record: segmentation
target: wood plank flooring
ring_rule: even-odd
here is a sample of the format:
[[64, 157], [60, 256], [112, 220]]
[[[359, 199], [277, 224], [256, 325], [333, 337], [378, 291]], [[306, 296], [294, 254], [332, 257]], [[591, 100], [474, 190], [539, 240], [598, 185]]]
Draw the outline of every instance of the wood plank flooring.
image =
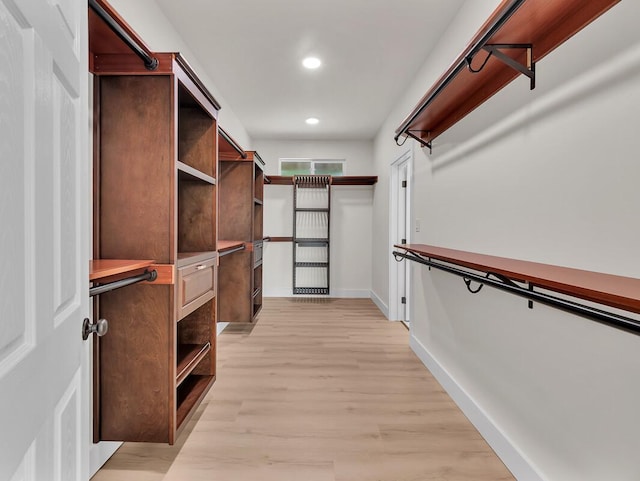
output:
[[371, 301], [366, 299], [267, 299], [256, 325], [231, 325], [218, 338], [218, 380], [175, 446], [126, 443], [94, 477], [93, 481], [414, 481], [510, 480], [514, 479], [483, 439], [408, 347], [408, 331], [399, 323], [388, 322]]

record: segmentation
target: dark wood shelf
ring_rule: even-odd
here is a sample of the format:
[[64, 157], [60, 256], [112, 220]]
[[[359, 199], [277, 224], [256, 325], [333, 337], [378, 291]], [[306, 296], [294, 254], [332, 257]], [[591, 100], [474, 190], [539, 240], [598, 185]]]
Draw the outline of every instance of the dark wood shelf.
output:
[[143, 272], [154, 264], [154, 260], [133, 260], [111, 259], [96, 259], [94, 260], [90, 260], [90, 264], [89, 268], [90, 272], [89, 279], [93, 282], [110, 278], [124, 275], [128, 276]]
[[177, 161], [178, 176], [179, 180], [186, 181], [198, 181], [207, 183], [212, 185], [216, 185], [216, 179], [180, 161]]
[[[337, 176], [332, 178], [332, 185], [374, 185], [378, 180], [378, 176]], [[265, 184], [276, 185], [293, 185], [293, 176], [278, 176], [270, 175], [265, 177]]]
[[264, 240], [267, 242], [291, 242], [293, 241], [293, 237], [280, 237], [273, 236], [269, 237], [266, 237]]
[[208, 251], [204, 252], [178, 252], [176, 262], [175, 264], [177, 268], [182, 267], [199, 262], [202, 262], [212, 258], [215, 258], [217, 254], [215, 251]]
[[586, 300], [640, 314], [640, 279], [626, 277], [571, 268], [512, 259], [431, 246], [422, 244], [395, 245], [396, 247], [421, 256], [442, 261], [480, 271], [498, 274], [514, 281], [525, 282], [538, 287]]
[[177, 404], [176, 417], [177, 435], [188, 420], [193, 414], [196, 408], [212, 386], [215, 380], [215, 376], [197, 375], [190, 375], [185, 380], [177, 389]]
[[246, 244], [244, 241], [236, 240], [218, 240], [218, 250], [220, 257], [228, 253], [232, 250], [241, 249], [246, 249]]
[[[534, 63], [540, 60], [621, 0], [564, 0], [560, 1], [538, 0], [504, 0], [497, 8], [446, 72], [438, 79], [396, 131], [396, 140], [401, 136], [409, 136], [428, 146], [436, 138], [471, 112], [520, 75], [521, 73], [492, 55], [484, 65], [489, 53], [483, 49], [486, 45], [527, 44], [532, 46], [531, 59]], [[521, 65], [528, 65], [527, 50], [522, 48], [505, 48], [500, 51]], [[468, 68], [467, 58], [471, 59], [472, 68], [481, 72], [474, 73]]]
[[208, 341], [205, 345], [193, 344], [179, 344], [177, 347], [177, 365], [176, 386], [180, 386], [182, 383], [196, 367], [199, 363], [211, 350], [211, 343]]

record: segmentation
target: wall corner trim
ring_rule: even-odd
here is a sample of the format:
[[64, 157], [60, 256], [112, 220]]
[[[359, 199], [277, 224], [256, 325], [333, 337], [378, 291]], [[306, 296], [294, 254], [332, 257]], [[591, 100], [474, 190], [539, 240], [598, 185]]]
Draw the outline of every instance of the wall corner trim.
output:
[[487, 414], [466, 391], [437, 360], [421, 342], [411, 332], [410, 345], [413, 351], [432, 374], [475, 427], [518, 481], [545, 481], [533, 465], [502, 431]]
[[388, 320], [390, 318], [388, 305], [384, 303], [378, 295], [372, 290], [370, 293], [370, 297], [371, 299], [376, 305]]

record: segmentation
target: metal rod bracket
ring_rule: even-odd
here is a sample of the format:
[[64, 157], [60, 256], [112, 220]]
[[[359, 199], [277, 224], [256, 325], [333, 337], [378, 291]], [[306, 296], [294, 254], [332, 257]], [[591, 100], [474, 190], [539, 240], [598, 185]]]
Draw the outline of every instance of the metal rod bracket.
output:
[[[530, 44], [486, 44], [481, 48], [488, 53], [488, 57], [479, 69], [475, 70], [471, 67], [471, 63], [474, 58], [470, 56], [465, 59], [469, 70], [474, 73], [481, 72], [490, 57], [493, 56], [498, 60], [502, 62], [511, 68], [526, 76], [530, 79], [530, 90], [535, 89], [536, 82], [535, 63], [533, 60], [533, 46]], [[514, 49], [525, 50], [527, 56], [525, 64], [520, 63], [504, 53], [503, 50]]]

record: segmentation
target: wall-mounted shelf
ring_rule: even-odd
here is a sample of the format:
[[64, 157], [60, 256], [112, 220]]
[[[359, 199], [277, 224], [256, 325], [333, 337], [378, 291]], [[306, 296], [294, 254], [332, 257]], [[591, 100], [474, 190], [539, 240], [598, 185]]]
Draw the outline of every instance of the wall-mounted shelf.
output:
[[116, 280], [121, 276], [129, 276], [139, 274], [143, 272], [154, 264], [154, 260], [134, 260], [112, 259], [95, 259], [90, 261], [89, 272], [90, 270], [89, 278], [91, 282], [95, 282], [107, 280]]
[[508, 84], [522, 73], [530, 77], [532, 89], [535, 84], [535, 63], [620, 1], [616, 0], [564, 0], [560, 1], [538, 0], [504, 0], [480, 29], [465, 49], [442, 76], [438, 79], [396, 131], [396, 143], [401, 136], [412, 138], [431, 149], [432, 141]]
[[[640, 334], [640, 320], [634, 319], [550, 294], [547, 291], [561, 294], [634, 313], [640, 313], [640, 279], [619, 276], [539, 263], [480, 254], [419, 244], [395, 245], [395, 247], [405, 252], [398, 251], [392, 252], [397, 259], [407, 259], [457, 275], [464, 278], [470, 292], [479, 292], [470, 288], [471, 281], [497, 288], [539, 302], [595, 320], [616, 327]], [[485, 274], [471, 272], [460, 268], [471, 269]], [[524, 287], [516, 284], [524, 282]]]
[[[333, 176], [331, 182], [332, 186], [345, 185], [374, 185], [378, 180], [378, 176]], [[270, 185], [289, 185], [293, 186], [294, 182], [294, 176], [278, 176], [270, 175], [265, 177], [265, 184]]]

